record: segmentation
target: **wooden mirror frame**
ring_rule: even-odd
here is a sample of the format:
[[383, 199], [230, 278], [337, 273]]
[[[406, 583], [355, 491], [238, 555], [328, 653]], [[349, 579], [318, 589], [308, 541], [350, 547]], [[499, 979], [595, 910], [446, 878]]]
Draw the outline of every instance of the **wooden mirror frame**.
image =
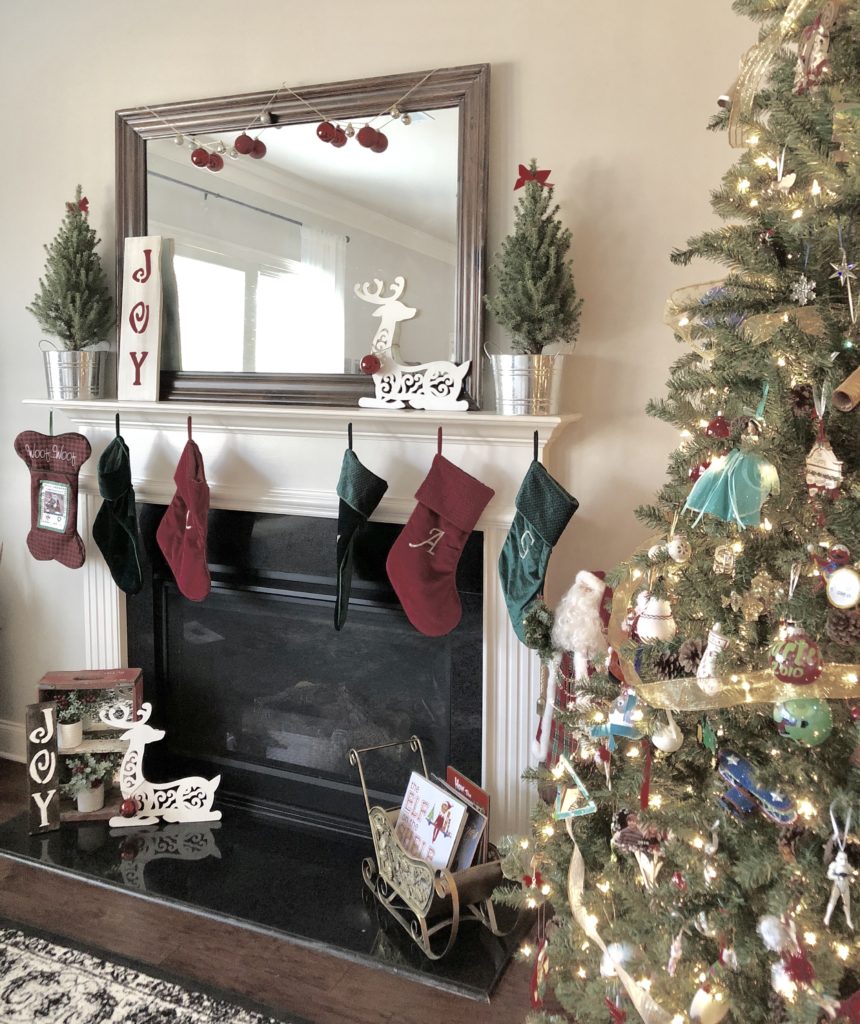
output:
[[[392, 106], [411, 88], [407, 108], [413, 111], [457, 106], [459, 110], [457, 234], [457, 259], [455, 285], [455, 362], [473, 361], [463, 389], [472, 409], [480, 406], [488, 164], [489, 64], [435, 70], [415, 89], [427, 71], [296, 88], [303, 100], [340, 122], [373, 115]], [[185, 134], [226, 132], [244, 129], [270, 101], [272, 90], [261, 92], [116, 111], [116, 238], [117, 304], [121, 309], [125, 237], [146, 235], [148, 221], [146, 179], [146, 141], [173, 136], [172, 127]], [[169, 400], [351, 406], [361, 397], [374, 395], [372, 378], [346, 374], [282, 374], [237, 372], [161, 371], [160, 399]], [[296, 97], [283, 93], [270, 108], [274, 124], [312, 123], [318, 119]]]

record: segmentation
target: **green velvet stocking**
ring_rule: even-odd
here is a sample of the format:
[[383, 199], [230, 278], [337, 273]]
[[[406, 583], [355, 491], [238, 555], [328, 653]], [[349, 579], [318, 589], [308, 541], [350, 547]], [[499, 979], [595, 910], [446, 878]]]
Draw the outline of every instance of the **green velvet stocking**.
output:
[[344, 453], [337, 491], [339, 499], [337, 548], [337, 585], [334, 622], [336, 630], [341, 630], [347, 617], [353, 569], [353, 551], [359, 532], [382, 498], [389, 484], [363, 466], [351, 448]]
[[515, 634], [525, 644], [524, 620], [529, 607], [542, 591], [551, 551], [578, 507], [578, 501], [561, 486], [536, 459], [531, 465], [521, 485], [515, 501], [517, 511], [499, 557], [499, 576]]
[[101, 455], [98, 465], [98, 477], [99, 489], [104, 501], [94, 521], [92, 530], [93, 538], [106, 561], [114, 581], [121, 590], [130, 595], [138, 593], [142, 586], [141, 549], [136, 512], [135, 496], [132, 484], [128, 446], [118, 433]]

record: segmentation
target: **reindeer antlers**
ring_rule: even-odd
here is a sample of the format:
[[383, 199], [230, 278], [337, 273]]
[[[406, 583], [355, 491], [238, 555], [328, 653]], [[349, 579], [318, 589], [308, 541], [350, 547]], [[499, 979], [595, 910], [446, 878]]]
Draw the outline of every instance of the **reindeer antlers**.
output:
[[393, 281], [389, 289], [393, 293], [389, 296], [384, 297], [380, 296], [385, 283], [379, 279], [372, 279], [376, 289], [374, 293], [370, 291], [369, 282], [365, 282], [363, 285], [355, 284], [354, 289], [356, 296], [365, 301], [380, 305], [399, 299], [405, 287], [405, 277], [398, 275]]
[[143, 703], [138, 713], [138, 718], [136, 723], [132, 715], [132, 702], [128, 700], [122, 700], [99, 710], [99, 718], [105, 723], [116, 727], [147, 723], [152, 711], [152, 703]]

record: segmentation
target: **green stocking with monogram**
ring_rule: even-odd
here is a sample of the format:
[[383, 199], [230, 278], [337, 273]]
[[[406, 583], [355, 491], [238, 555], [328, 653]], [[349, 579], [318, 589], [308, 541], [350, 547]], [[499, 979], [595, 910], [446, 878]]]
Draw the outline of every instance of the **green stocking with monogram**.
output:
[[550, 554], [578, 506], [578, 501], [553, 478], [537, 459], [537, 434], [535, 434], [535, 456], [522, 482], [515, 501], [516, 513], [499, 557], [499, 575], [506, 603], [514, 630], [519, 639], [525, 644], [524, 620], [530, 606], [542, 592]]

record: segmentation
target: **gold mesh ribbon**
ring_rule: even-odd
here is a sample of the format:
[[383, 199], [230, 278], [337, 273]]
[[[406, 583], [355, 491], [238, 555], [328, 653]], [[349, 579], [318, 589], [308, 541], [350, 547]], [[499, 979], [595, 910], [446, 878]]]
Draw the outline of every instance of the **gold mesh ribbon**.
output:
[[702, 306], [700, 310], [694, 309], [709, 292], [724, 285], [724, 280], [716, 280], [684, 287], [673, 291], [667, 300], [664, 312], [664, 322], [698, 354], [707, 360], [713, 355], [702, 345], [701, 340], [693, 339], [693, 329], [697, 324], [700, 313], [707, 311], [707, 306]]
[[826, 337], [827, 330], [819, 312], [812, 305], [803, 307], [788, 307], [769, 313], [758, 314], [743, 320], [742, 330], [753, 344], [761, 344], [767, 341], [781, 328], [785, 326], [793, 319], [802, 332], [820, 338]]
[[740, 71], [728, 94], [731, 100], [728, 127], [729, 144], [733, 148], [742, 148], [745, 144], [744, 134], [747, 129], [752, 111], [754, 99], [771, 63], [788, 36], [796, 31], [798, 21], [812, 0], [791, 0], [783, 16], [774, 30], [748, 50], [742, 60]]
[[828, 699], [860, 698], [860, 664], [827, 664], [816, 682], [806, 685], [786, 684], [779, 681], [770, 669], [732, 673], [724, 676], [701, 679], [690, 677], [646, 683], [640, 678], [633, 663], [621, 655], [628, 638], [621, 627], [634, 593], [643, 583], [629, 576], [614, 590], [607, 640], [618, 655], [625, 683], [650, 707], [680, 711], [699, 711], [726, 708], [744, 704], [776, 703], [801, 697]]

